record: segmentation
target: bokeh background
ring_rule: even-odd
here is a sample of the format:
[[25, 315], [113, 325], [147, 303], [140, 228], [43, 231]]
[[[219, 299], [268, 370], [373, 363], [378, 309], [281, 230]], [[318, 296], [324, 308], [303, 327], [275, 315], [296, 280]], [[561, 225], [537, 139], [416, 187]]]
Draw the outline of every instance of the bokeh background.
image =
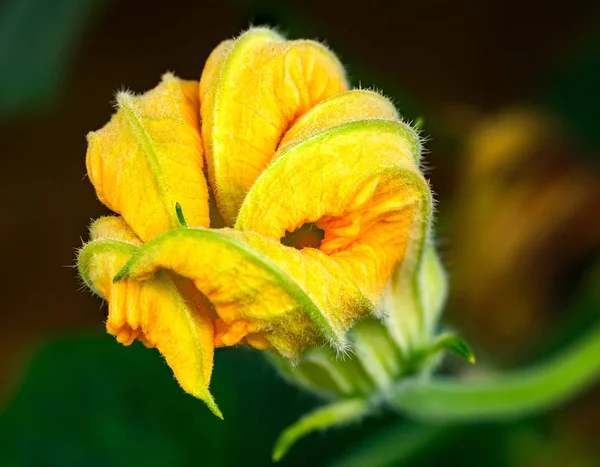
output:
[[[544, 359], [579, 337], [600, 315], [600, 3], [572, 0], [555, 7], [549, 2], [520, 0], [387, 2], [240, 0], [209, 1], [7, 0], [0, 2], [0, 185], [2, 271], [0, 275], [0, 466], [208, 466], [269, 465], [271, 447], [279, 431], [320, 402], [282, 381], [258, 353], [245, 349], [218, 350], [212, 388], [227, 419], [221, 423], [201, 403], [182, 393], [159, 354], [137, 345], [125, 349], [103, 332], [106, 307], [82, 288], [72, 264], [91, 220], [108, 212], [96, 199], [85, 173], [86, 132], [102, 127], [111, 114], [114, 92], [125, 87], [140, 93], [153, 87], [167, 69], [184, 78], [198, 79], [207, 55], [221, 40], [234, 36], [251, 24], [276, 26], [291, 38], [315, 38], [327, 42], [347, 66], [354, 84], [383, 90], [410, 121], [422, 116], [428, 137], [427, 171], [438, 198], [437, 230], [441, 254], [451, 274], [452, 290], [443, 325], [457, 329], [473, 346], [480, 361], [473, 369], [449, 358], [443, 371], [484, 373], [494, 367], [508, 369]], [[290, 466], [600, 466], [600, 389], [599, 385], [547, 414], [502, 423], [427, 427], [387, 412], [375, 415], [358, 425], [314, 435], [302, 440], [281, 463]]]

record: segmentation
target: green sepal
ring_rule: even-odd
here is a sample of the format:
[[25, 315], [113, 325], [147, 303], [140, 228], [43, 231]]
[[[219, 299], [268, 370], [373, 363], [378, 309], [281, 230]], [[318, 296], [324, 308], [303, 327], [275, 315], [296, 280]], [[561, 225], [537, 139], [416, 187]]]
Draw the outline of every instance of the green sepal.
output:
[[441, 351], [449, 351], [471, 363], [474, 364], [476, 360], [474, 355], [470, 347], [465, 340], [458, 336], [453, 334], [445, 334], [438, 337], [438, 338], [433, 345], [430, 352], [431, 354], [435, 354]]
[[182, 208], [179, 202], [176, 202], [175, 206], [176, 214], [178, 220], [181, 227], [186, 227], [187, 229], [188, 225], [185, 219]]

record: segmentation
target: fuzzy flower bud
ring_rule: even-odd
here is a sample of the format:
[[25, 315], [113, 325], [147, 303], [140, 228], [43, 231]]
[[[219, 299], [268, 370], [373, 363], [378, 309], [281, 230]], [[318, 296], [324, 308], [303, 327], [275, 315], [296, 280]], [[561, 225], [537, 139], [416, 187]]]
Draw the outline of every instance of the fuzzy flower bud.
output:
[[[299, 370], [315, 359], [335, 366], [335, 354], [345, 354], [352, 344], [358, 358], [374, 362], [340, 376], [328, 375], [333, 392], [368, 394], [373, 386], [383, 386], [409, 368], [413, 349], [428, 349], [445, 287], [429, 239], [432, 210], [432, 193], [420, 169], [421, 145], [417, 133], [401, 119], [390, 101], [373, 91], [349, 90], [342, 65], [328, 49], [312, 40], [288, 41], [269, 29], [256, 28], [218, 46], [207, 61], [200, 81], [183, 81], [168, 73], [156, 88], [140, 96], [119, 93], [116, 113], [105, 127], [88, 135], [87, 171], [101, 201], [120, 216], [99, 219], [92, 227], [92, 240], [81, 249], [77, 263], [86, 285], [109, 302], [107, 330], [126, 346], [137, 339], [161, 352], [184, 390], [205, 401], [215, 414], [222, 416], [208, 389], [215, 347], [246, 344], [300, 364]], [[300, 249], [282, 243], [283, 237], [309, 223], [325, 233], [318, 246]], [[209, 194], [213, 196], [226, 227], [210, 226]], [[438, 284], [435, 293], [428, 290], [430, 282]]]

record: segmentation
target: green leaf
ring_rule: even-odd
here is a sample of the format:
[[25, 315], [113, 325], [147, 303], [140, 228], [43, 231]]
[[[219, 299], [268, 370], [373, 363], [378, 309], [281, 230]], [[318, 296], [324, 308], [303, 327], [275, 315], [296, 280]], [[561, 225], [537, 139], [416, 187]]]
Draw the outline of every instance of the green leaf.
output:
[[344, 400], [323, 407], [303, 417], [297, 422], [285, 429], [277, 439], [273, 451], [273, 461], [278, 462], [297, 441], [311, 432], [360, 420], [366, 415], [368, 405], [366, 400], [357, 398]]

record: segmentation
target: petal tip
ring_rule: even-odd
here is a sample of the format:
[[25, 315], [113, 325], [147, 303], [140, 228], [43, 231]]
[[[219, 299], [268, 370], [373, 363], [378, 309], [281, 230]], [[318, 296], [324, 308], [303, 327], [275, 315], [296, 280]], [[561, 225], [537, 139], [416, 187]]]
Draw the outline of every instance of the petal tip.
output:
[[204, 402], [207, 406], [210, 411], [217, 417], [222, 420], [224, 420], [224, 417], [216, 402], [214, 398], [210, 392], [207, 386], [200, 384], [198, 387], [197, 385], [195, 390], [191, 390], [191, 388], [181, 384], [183, 382], [178, 380], [179, 383], [183, 390], [187, 393]]
[[97, 131], [91, 131], [86, 134], [86, 140], [88, 143], [88, 144], [92, 142], [92, 141], [97, 135]]
[[161, 80], [162, 83], [167, 83], [177, 81], [178, 79], [173, 72], [169, 71], [167, 71], [162, 75]]
[[219, 408], [210, 392], [207, 391], [203, 394], [196, 396], [200, 399], [203, 400], [211, 412], [220, 419], [224, 421], [224, 416]]
[[[137, 98], [136, 94], [132, 91], [127, 89], [123, 89], [115, 93], [114, 106], [115, 111], [117, 112], [124, 109], [127, 111], [134, 112], [135, 114], [135, 101]], [[115, 118], [115, 116], [112, 117]]]
[[129, 103], [135, 98], [135, 96], [133, 92], [125, 89], [126, 90], [117, 91], [116, 95], [115, 96], [115, 100], [118, 108], [128, 104]]

